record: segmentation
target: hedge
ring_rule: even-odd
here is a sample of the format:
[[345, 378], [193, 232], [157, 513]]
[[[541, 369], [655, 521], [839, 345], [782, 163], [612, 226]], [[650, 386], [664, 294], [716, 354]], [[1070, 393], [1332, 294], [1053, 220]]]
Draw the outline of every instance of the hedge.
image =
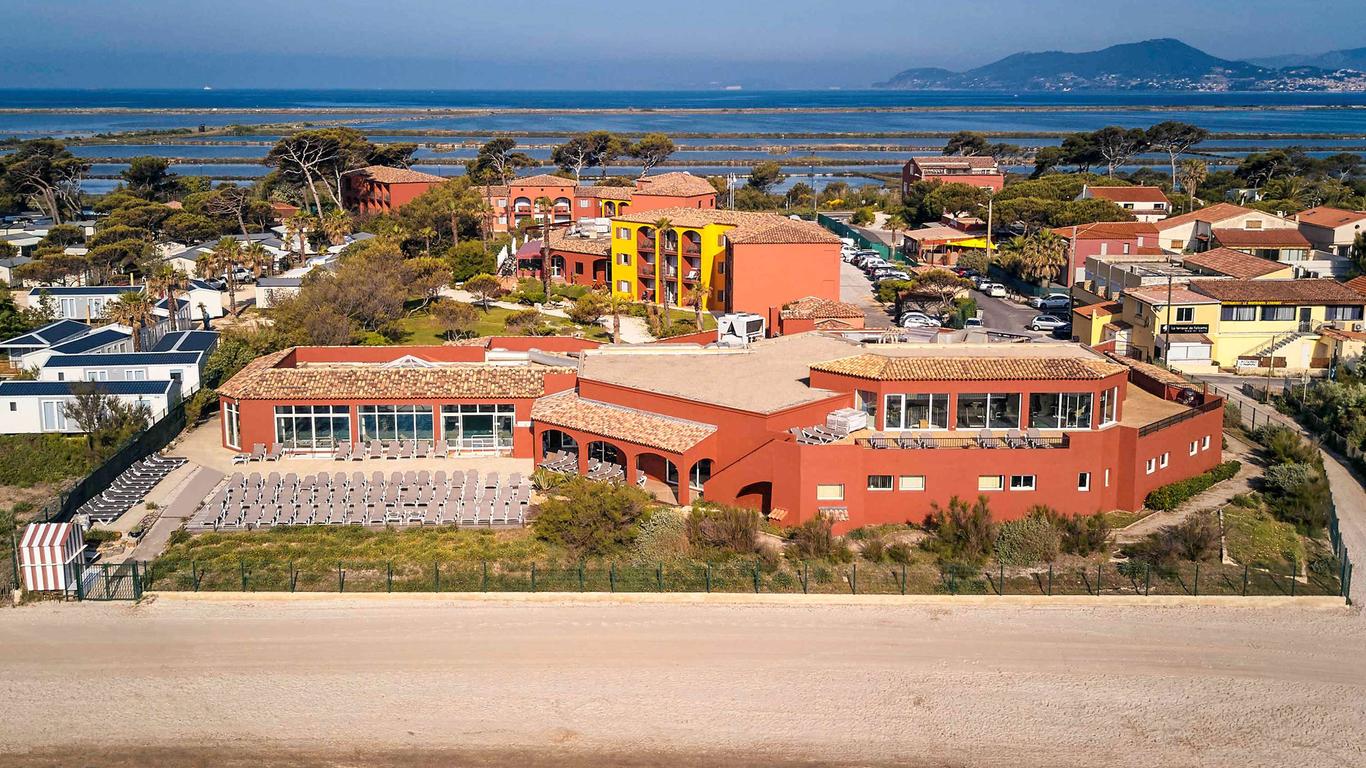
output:
[[1149, 493], [1145, 500], [1145, 505], [1152, 510], [1170, 511], [1194, 496], [1208, 489], [1218, 482], [1235, 477], [1242, 464], [1234, 459], [1222, 463], [1208, 472], [1173, 483], [1162, 486]]

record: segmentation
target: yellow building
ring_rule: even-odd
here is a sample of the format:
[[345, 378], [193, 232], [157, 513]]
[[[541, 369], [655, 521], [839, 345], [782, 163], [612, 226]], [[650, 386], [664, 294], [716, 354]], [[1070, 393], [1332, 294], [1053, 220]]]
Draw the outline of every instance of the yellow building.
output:
[[1187, 286], [1150, 286], [1128, 291], [1119, 299], [1122, 309], [1114, 324], [1126, 334], [1127, 350], [1118, 350], [1143, 360], [1164, 360], [1175, 367], [1261, 368], [1274, 361], [1275, 367], [1296, 370], [1325, 367], [1332, 356], [1332, 339], [1324, 338], [1324, 330], [1335, 329], [1360, 332], [1366, 310], [1366, 298], [1332, 279], [1284, 280], [1228, 280], [1194, 280]]

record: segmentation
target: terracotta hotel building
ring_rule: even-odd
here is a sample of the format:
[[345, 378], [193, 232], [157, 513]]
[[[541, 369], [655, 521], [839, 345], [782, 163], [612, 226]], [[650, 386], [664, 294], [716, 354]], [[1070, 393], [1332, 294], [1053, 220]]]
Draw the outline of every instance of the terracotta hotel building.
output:
[[233, 451], [280, 443], [293, 452], [329, 452], [340, 440], [413, 439], [445, 442], [456, 456], [508, 456], [537, 461], [560, 452], [575, 455], [581, 474], [594, 462], [615, 463], [667, 501], [686, 503], [699, 497], [752, 507], [786, 526], [823, 514], [837, 521], [837, 532], [869, 524], [919, 522], [935, 502], [986, 495], [998, 519], [1020, 518], [1034, 504], [1047, 504], [1068, 514], [1139, 508], [1149, 490], [1212, 469], [1221, 459], [1222, 401], [1150, 365], [1107, 357], [1080, 345], [1053, 343], [878, 343], [874, 334], [814, 331], [767, 339], [739, 349], [680, 344], [617, 346], [565, 338], [493, 338], [475, 346], [294, 348], [259, 358], [220, 387], [223, 446]]

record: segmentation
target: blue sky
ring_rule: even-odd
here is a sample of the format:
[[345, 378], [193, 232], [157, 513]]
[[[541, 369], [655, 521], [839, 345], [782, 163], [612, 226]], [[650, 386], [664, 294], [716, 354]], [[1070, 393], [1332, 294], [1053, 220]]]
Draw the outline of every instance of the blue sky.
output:
[[908, 67], [931, 65], [963, 70], [1020, 50], [1085, 50], [1155, 37], [1177, 37], [1220, 57], [1240, 58], [1356, 47], [1366, 42], [1366, 11], [1361, 0], [1151, 0], [1141, 3], [1112, 0], [868, 0], [829, 3], [815, 0], [522, 0], [516, 3], [458, 0], [31, 0], [6, 4], [4, 45], [0, 47], [0, 87], [435, 88], [683, 88], [738, 84], [751, 88], [861, 87]]

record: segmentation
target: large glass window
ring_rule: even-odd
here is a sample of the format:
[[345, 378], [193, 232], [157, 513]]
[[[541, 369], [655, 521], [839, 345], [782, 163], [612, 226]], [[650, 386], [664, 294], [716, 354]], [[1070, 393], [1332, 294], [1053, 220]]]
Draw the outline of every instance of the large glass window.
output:
[[1253, 321], [1257, 319], [1257, 306], [1223, 306], [1221, 309], [1221, 321]]
[[948, 429], [948, 394], [918, 393], [916, 394], [890, 394], [885, 397], [884, 428], [889, 430], [912, 429]]
[[1008, 429], [1020, 427], [1020, 395], [1016, 393], [963, 394], [958, 396], [957, 427], [961, 429], [972, 428]]
[[1118, 387], [1102, 390], [1101, 397], [1101, 424], [1104, 425], [1114, 423], [1117, 419]]
[[1330, 321], [1335, 320], [1363, 320], [1363, 306], [1357, 305], [1352, 306], [1329, 306], [1325, 308], [1325, 318]]
[[301, 405], [299, 406], [275, 406], [275, 426], [276, 442], [290, 448], [305, 449], [315, 449], [334, 448], [338, 442], [350, 439], [350, 415], [349, 406]]
[[442, 406], [442, 435], [448, 445], [460, 451], [504, 451], [512, 449], [515, 418], [515, 406], [509, 403], [499, 404], [466, 404]]
[[360, 440], [430, 440], [434, 438], [433, 423], [433, 408], [429, 406], [411, 405], [361, 405], [358, 409], [360, 421]]
[[44, 432], [61, 432], [66, 430], [65, 405], [64, 401], [41, 401], [41, 427]]
[[1030, 428], [1049, 429], [1083, 429], [1090, 428], [1092, 419], [1093, 393], [1031, 393], [1029, 405], [1029, 424]]
[[1264, 321], [1294, 321], [1296, 314], [1296, 308], [1293, 306], [1261, 306], [1261, 319]]
[[238, 404], [234, 401], [227, 401], [223, 410], [223, 418], [225, 443], [228, 447], [241, 448], [240, 437], [240, 421]]

